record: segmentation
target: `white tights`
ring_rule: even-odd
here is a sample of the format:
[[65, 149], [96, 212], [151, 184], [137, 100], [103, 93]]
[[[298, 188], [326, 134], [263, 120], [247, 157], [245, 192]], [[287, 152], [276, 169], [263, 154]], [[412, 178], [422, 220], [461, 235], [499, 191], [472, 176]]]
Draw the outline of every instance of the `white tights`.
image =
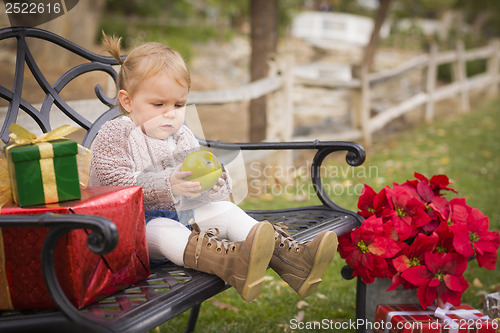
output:
[[[208, 204], [198, 208], [194, 209], [194, 219], [201, 229], [216, 228], [219, 230], [219, 237], [237, 242], [245, 240], [250, 230], [258, 221], [249, 216], [240, 208], [231, 202], [227, 201], [221, 201]], [[161, 259], [166, 258], [180, 266], [184, 266], [183, 256], [191, 231], [178, 221], [166, 218], [157, 218], [150, 221], [146, 226], [146, 234], [150, 258]]]

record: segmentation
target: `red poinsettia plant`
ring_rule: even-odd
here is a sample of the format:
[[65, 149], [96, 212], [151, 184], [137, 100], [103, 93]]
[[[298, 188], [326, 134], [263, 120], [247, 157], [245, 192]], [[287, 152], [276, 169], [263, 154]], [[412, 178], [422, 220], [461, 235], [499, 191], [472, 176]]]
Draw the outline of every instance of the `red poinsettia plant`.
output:
[[421, 306], [425, 309], [436, 301], [438, 306], [442, 306], [447, 302], [459, 307], [463, 293], [468, 287], [468, 283], [463, 276], [470, 258], [476, 258], [479, 266], [491, 270], [496, 269], [497, 253], [500, 244], [499, 231], [489, 231], [489, 219], [478, 209], [468, 206], [463, 198], [446, 199], [443, 191], [456, 191], [450, 187], [449, 178], [444, 175], [437, 175], [429, 179], [415, 172], [415, 179], [399, 184], [394, 183], [392, 187], [387, 186], [377, 193], [370, 186], [365, 185], [358, 201], [359, 214], [365, 218], [360, 227], [354, 230], [349, 234], [339, 237], [339, 253], [353, 270], [353, 274], [369, 285], [376, 278], [387, 278], [393, 281], [388, 290], [393, 290], [401, 285], [406, 289], [415, 289]]

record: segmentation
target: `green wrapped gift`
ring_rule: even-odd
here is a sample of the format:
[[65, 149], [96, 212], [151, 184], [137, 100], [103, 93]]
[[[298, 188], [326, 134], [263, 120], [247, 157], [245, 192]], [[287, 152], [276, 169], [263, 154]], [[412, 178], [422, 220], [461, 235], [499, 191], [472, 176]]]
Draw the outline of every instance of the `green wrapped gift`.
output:
[[76, 142], [68, 139], [59, 139], [50, 141], [31, 144], [12, 145], [7, 147], [5, 151], [8, 163], [12, 194], [15, 203], [22, 207], [31, 205], [44, 204], [77, 199], [81, 197], [77, 163], [76, 156], [78, 152], [78, 147]]

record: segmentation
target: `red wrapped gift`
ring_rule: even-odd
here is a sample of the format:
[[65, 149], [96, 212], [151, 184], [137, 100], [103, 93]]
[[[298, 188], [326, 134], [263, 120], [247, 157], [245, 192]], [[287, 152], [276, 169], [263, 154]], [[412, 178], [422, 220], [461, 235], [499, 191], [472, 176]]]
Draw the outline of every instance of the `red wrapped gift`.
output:
[[[90, 251], [87, 246], [87, 230], [75, 230], [62, 237], [56, 248], [55, 257], [56, 270], [60, 284], [70, 301], [79, 308], [99, 300], [149, 276], [150, 272], [146, 240], [142, 191], [140, 187], [126, 187], [89, 187], [82, 191], [82, 198], [78, 200], [23, 208], [8, 204], [1, 209], [0, 213], [5, 215], [40, 214], [51, 212], [63, 214], [75, 214], [96, 215], [108, 218], [118, 227], [119, 239], [117, 247], [106, 255], [98, 255]], [[0, 228], [0, 309], [37, 309], [54, 308], [55, 306], [46, 288], [41, 270], [40, 257], [43, 241], [48, 229], [40, 228]]]
[[463, 304], [458, 307], [451, 307], [444, 309], [433, 307], [432, 306], [423, 311], [420, 305], [378, 305], [376, 309], [374, 328], [374, 332], [379, 333], [387, 333], [391, 332], [406, 333], [427, 333], [431, 332], [442, 333], [463, 333], [467, 332], [476, 333], [497, 333], [498, 323], [489, 319], [489, 317], [484, 315], [478, 310], [466, 304]]

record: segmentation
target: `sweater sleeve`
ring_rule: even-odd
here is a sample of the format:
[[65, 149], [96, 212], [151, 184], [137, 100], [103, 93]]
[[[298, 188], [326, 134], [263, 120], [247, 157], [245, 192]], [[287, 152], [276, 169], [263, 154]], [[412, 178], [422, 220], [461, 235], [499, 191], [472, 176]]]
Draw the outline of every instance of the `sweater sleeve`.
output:
[[115, 186], [119, 185], [130, 186], [134, 185], [143, 187], [144, 201], [145, 206], [159, 204], [157, 203], [172, 204], [174, 200], [169, 186], [167, 186], [167, 181], [173, 169], [169, 168], [162, 170], [153, 169], [137, 171], [130, 150], [130, 144], [128, 139], [135, 127], [133, 123], [124, 120], [116, 119], [118, 120], [109, 121], [102, 126], [98, 134], [91, 147], [92, 153], [90, 185], [95, 186]]

